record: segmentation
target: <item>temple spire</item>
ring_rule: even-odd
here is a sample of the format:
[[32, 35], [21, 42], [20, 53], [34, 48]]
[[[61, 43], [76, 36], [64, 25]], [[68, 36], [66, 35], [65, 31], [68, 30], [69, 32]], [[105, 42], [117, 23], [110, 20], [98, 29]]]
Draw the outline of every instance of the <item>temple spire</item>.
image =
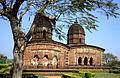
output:
[[74, 23], [78, 23], [78, 22], [77, 18], [76, 18]]

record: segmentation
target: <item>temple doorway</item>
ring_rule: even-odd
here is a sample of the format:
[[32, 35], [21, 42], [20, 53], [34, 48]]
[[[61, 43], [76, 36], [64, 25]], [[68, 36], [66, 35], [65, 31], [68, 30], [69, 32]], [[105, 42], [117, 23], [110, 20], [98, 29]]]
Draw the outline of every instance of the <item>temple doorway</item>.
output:
[[43, 30], [43, 38], [47, 39], [46, 38], [46, 30]]
[[93, 65], [93, 58], [91, 56], [89, 63], [90, 61], [90, 65]]
[[84, 59], [84, 65], [87, 65], [88, 63], [88, 58], [86, 56]]
[[82, 59], [83, 58], [79, 57], [78, 62], [79, 65], [82, 65]]

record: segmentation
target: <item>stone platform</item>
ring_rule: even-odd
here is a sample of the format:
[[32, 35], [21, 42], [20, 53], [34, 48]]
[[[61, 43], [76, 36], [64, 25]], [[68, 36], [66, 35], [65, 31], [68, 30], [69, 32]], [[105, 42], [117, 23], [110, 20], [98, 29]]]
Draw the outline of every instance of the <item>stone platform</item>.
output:
[[38, 75], [49, 76], [60, 76], [64, 73], [77, 72], [79, 72], [79, 69], [26, 69], [24, 70], [23, 71], [23, 72], [27, 72]]
[[55, 69], [46, 69], [40, 68], [32, 69], [34, 68], [24, 69], [23, 72], [28, 72], [33, 74], [47, 76], [52, 76], [50, 77], [55, 76], [60, 76], [64, 73], [69, 73], [76, 72], [76, 73], [80, 71], [80, 69], [94, 69], [92, 70], [97, 69], [110, 69], [108, 67], [100, 66], [69, 66], [68, 68], [62, 69], [57, 69], [59, 68]]

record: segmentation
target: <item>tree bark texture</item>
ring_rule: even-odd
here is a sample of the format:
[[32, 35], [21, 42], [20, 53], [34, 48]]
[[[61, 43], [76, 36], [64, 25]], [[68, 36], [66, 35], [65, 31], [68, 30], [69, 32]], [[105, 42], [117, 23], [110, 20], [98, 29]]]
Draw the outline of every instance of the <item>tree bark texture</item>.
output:
[[16, 46], [14, 46], [13, 56], [14, 58], [13, 71], [13, 73], [12, 78], [22, 78], [22, 51], [20, 54], [20, 52]]
[[18, 20], [19, 19], [13, 17], [11, 18], [10, 19], [11, 23], [10, 21], [11, 25], [12, 33], [13, 33], [14, 45], [13, 54], [14, 60], [13, 64], [14, 62], [13, 67], [13, 71], [12, 74], [13, 72], [12, 78], [22, 78], [22, 67], [23, 57], [23, 53], [25, 49], [26, 45], [26, 40], [25, 35], [20, 29], [18, 25], [19, 25]]
[[[26, 42], [23, 38], [21, 41], [20, 37], [17, 42], [18, 42], [18, 43], [14, 45], [13, 55], [14, 57], [13, 72], [13, 74], [12, 78], [22, 78], [22, 72], [23, 58], [23, 53], [25, 49], [26, 45]], [[21, 45], [22, 46], [17, 46], [17, 45]]]

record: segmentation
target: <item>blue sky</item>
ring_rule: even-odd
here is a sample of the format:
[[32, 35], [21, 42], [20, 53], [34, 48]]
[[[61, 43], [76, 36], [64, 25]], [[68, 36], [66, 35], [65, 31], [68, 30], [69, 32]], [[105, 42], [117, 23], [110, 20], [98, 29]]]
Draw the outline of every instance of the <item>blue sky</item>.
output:
[[[85, 28], [86, 34], [86, 44], [89, 44], [101, 47], [105, 49], [105, 53], [109, 53], [108, 52], [113, 54], [117, 56], [118, 56], [119, 60], [120, 58], [120, 34], [119, 36], [120, 32], [120, 17], [115, 19], [115, 18], [110, 17], [108, 21], [107, 18], [104, 16], [100, 14], [95, 14], [97, 15], [99, 19], [97, 20], [101, 23], [98, 23], [99, 26], [98, 31], [93, 31], [93, 33], [88, 32]], [[9, 21], [4, 20], [0, 19], [0, 54], [4, 54], [5, 55], [9, 58], [12, 58], [13, 56], [12, 49], [13, 51], [13, 41], [12, 34], [10, 26]], [[28, 17], [25, 17], [23, 23], [23, 25], [25, 29], [29, 27], [30, 25], [29, 21], [28, 23], [27, 20], [28, 22]], [[119, 4], [119, 8], [120, 6], [120, 0], [113, 0]], [[66, 43], [66, 41], [61, 41], [64, 43]], [[57, 40], [56, 38], [53, 39]]]

